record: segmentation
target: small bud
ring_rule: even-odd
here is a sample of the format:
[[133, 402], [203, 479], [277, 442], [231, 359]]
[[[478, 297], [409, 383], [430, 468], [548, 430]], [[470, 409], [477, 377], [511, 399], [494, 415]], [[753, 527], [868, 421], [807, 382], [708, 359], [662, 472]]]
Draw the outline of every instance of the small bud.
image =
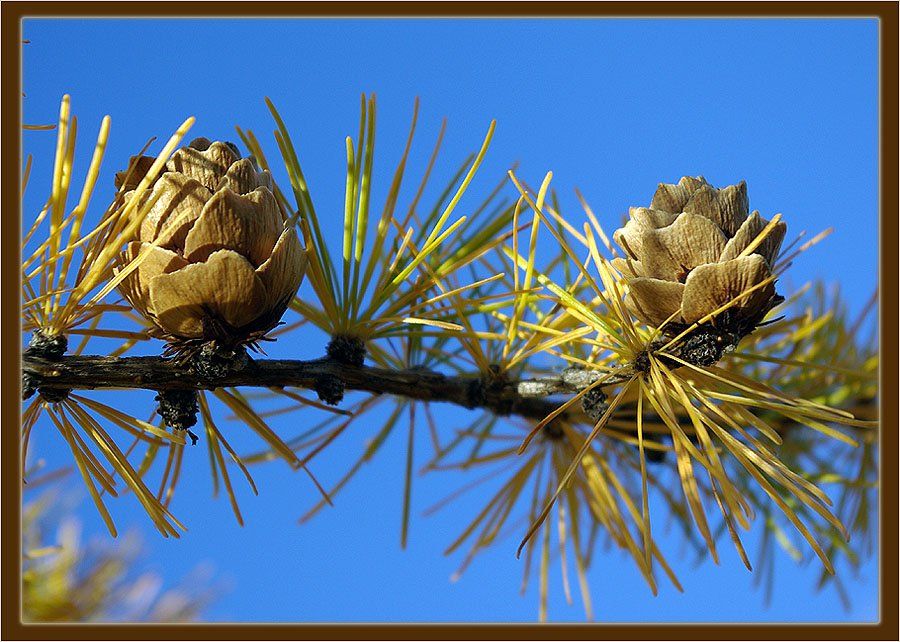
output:
[[713, 328], [701, 326], [690, 333], [682, 342], [680, 348], [681, 357], [689, 363], [700, 366], [710, 366], [718, 362], [722, 357], [727, 348], [732, 347], [731, 341], [724, 335]]
[[315, 381], [315, 390], [320, 400], [324, 403], [334, 406], [338, 405], [343, 400], [344, 392], [344, 385], [341, 379], [332, 375], [321, 375]]
[[33, 396], [37, 390], [35, 379], [28, 373], [23, 373], [22, 378], [22, 401], [26, 400]]
[[67, 399], [69, 394], [72, 391], [69, 389], [61, 388], [39, 387], [38, 392], [43, 400], [50, 403], [58, 403]]
[[68, 341], [66, 336], [61, 334], [48, 334], [40, 329], [34, 330], [28, 347], [25, 352], [30, 355], [39, 357], [50, 360], [58, 360], [64, 355], [68, 347]]
[[250, 364], [250, 359], [245, 348], [241, 346], [227, 346], [219, 345], [214, 340], [201, 345], [199, 349], [188, 351], [186, 361], [191, 371], [204, 378], [214, 380], [223, 378], [229, 375], [242, 370]]
[[353, 366], [360, 367], [364, 365], [366, 353], [366, 347], [364, 341], [355, 337], [340, 335], [336, 335], [331, 338], [326, 348], [326, 352], [329, 358], [340, 363]]
[[[60, 334], [49, 334], [41, 329], [34, 330], [24, 354], [53, 361], [61, 359], [67, 350], [68, 346], [67, 336]], [[23, 372], [22, 385], [22, 399], [26, 400], [37, 392], [45, 402], [56, 403], [63, 401], [68, 397], [69, 389], [59, 388], [41, 387], [32, 375]]]
[[175, 430], [187, 431], [197, 423], [197, 414], [199, 410], [197, 396], [197, 392], [193, 390], [167, 390], [159, 392], [155, 399], [158, 403], [157, 412], [163, 420], [165, 425]]
[[581, 406], [586, 415], [594, 422], [598, 422], [609, 408], [607, 401], [607, 395], [598, 387], [586, 392], [581, 398]]

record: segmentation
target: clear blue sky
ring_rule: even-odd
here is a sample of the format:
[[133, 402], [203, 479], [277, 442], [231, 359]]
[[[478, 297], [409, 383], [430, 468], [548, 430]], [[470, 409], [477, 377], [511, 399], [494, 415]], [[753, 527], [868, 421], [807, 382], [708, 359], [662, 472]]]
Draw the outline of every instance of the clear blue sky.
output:
[[[69, 20], [27, 20], [24, 26], [24, 111], [26, 123], [55, 123], [60, 96], [69, 92], [79, 119], [81, 177], [102, 115], [112, 115], [112, 134], [97, 205], [112, 193], [112, 175], [153, 134], [164, 140], [188, 114], [198, 117], [192, 135], [235, 140], [234, 125], [256, 130], [271, 158], [278, 157], [263, 96], [271, 96], [294, 133], [319, 212], [336, 212], [325, 232], [337, 238], [344, 185], [343, 136], [356, 135], [360, 92], [379, 95], [377, 177], [383, 187], [401, 150], [415, 95], [422, 97], [416, 161], [423, 162], [444, 116], [449, 120], [438, 180], [479, 145], [490, 118], [499, 121], [493, 146], [464, 206], [487, 194], [513, 160], [520, 162], [519, 174], [534, 184], [550, 169], [566, 212], [578, 217], [577, 185], [608, 228], [614, 228], [629, 205], [647, 205], [658, 182], [701, 173], [717, 186], [747, 179], [752, 207], [767, 217], [782, 211], [792, 233], [835, 226], [835, 234], [798, 261], [783, 281], [785, 291], [818, 276], [841, 285], [852, 311], [860, 309], [877, 283], [877, 22], [873, 20], [180, 20]], [[161, 541], [130, 497], [111, 503], [120, 528], [144, 530], [149, 552], [141, 564], [175, 581], [202, 560], [212, 563], [233, 586], [208, 612], [213, 619], [252, 621], [533, 621], [538, 610], [535, 589], [518, 596], [521, 562], [514, 559], [515, 537], [482, 556], [456, 584], [447, 579], [462, 559], [440, 555], [478, 504], [474, 496], [433, 518], [418, 517], [422, 510], [460, 484], [460, 477], [432, 475], [416, 485], [410, 548], [398, 549], [405, 438], [398, 434], [339, 498], [338, 505], [302, 527], [295, 520], [317, 498], [306, 479], [275, 464], [254, 469], [261, 496], [254, 498], [237, 480], [247, 526], [237, 527], [224, 498], [212, 503], [205, 447], [190, 451], [174, 510], [190, 527], [181, 541]], [[858, 578], [844, 578], [854, 598], [852, 612], [844, 613], [833, 591], [813, 593], [819, 566], [796, 567], [783, 552], [777, 558], [776, 590], [770, 608], [725, 541], [722, 566], [695, 562], [674, 542], [667, 546], [686, 593], [666, 587], [653, 599], [632, 563], [616, 552], [603, 555], [594, 563], [591, 579], [598, 618], [609, 621], [747, 621], [871, 620], [877, 617], [877, 564], [866, 561]], [[38, 212], [49, 184], [54, 134], [28, 131], [24, 149], [36, 156], [25, 216]], [[359, 435], [317, 462], [315, 471], [325, 482], [335, 480], [368, 435]], [[550, 608], [552, 620], [580, 620], [581, 607], [565, 605], [554, 570]], [[33, 438], [32, 447], [52, 462], [62, 462], [58, 436], [47, 429]], [[271, 354], [319, 357], [324, 338], [274, 347]], [[147, 415], [151, 395], [115, 395], [116, 404]], [[89, 534], [104, 531], [88, 499], [80, 511]], [[292, 435], [311, 418], [299, 413], [275, 423]], [[438, 421], [451, 427], [461, 415], [436, 407]]]

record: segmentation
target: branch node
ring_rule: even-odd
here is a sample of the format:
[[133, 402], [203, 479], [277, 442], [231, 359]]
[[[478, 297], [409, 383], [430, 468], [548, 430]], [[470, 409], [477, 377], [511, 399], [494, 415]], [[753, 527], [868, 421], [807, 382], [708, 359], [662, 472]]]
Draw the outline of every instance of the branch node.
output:
[[665, 340], [656, 339], [646, 346], [646, 348], [637, 355], [631, 364], [632, 368], [635, 373], [648, 373], [650, 370], [650, 355], [652, 354], [658, 359], [664, 362], [669, 368], [677, 368], [680, 364], [658, 354], [655, 352], [667, 344]]
[[37, 390], [42, 399], [50, 403], [58, 403], [67, 399], [71, 389], [61, 388], [39, 387]]
[[486, 401], [486, 396], [485, 383], [483, 378], [471, 378], [466, 386], [466, 391], [465, 408], [472, 409], [484, 406]]
[[364, 365], [366, 353], [365, 341], [356, 337], [344, 335], [333, 335], [326, 348], [326, 352], [329, 358], [342, 364], [360, 367]]
[[607, 400], [607, 395], [598, 387], [586, 392], [581, 399], [581, 405], [584, 412], [590, 419], [596, 423], [600, 420], [609, 407]]
[[315, 380], [315, 390], [320, 400], [329, 405], [336, 406], [343, 400], [345, 388], [343, 381], [337, 376], [326, 374], [318, 376]]
[[39, 328], [33, 331], [32, 336], [29, 342], [29, 346], [25, 351], [25, 355], [35, 356], [50, 360], [58, 360], [64, 355], [68, 347], [68, 341], [66, 336], [61, 334], [50, 334]]
[[732, 346], [732, 338], [710, 326], [701, 326], [689, 334], [683, 341], [680, 347], [680, 357], [693, 365], [704, 366], [712, 366], [720, 360], [728, 347]]
[[26, 400], [33, 396], [37, 390], [37, 379], [27, 372], [23, 372], [22, 377], [22, 401]]
[[[33, 331], [28, 347], [24, 352], [24, 356], [41, 358], [50, 361], [59, 361], [67, 351], [68, 345], [67, 337], [62, 334], [49, 333], [40, 327]], [[23, 371], [22, 386], [22, 399], [26, 400], [38, 392], [43, 399], [50, 403], [57, 403], [65, 400], [72, 389], [67, 388], [54, 388], [39, 385], [41, 379]]]
[[196, 352], [192, 352], [185, 361], [192, 372], [200, 377], [214, 380], [221, 379], [244, 369], [248, 366], [251, 360], [244, 346], [225, 346], [211, 341], [203, 344]]
[[199, 410], [197, 391], [189, 389], [173, 389], [160, 391], [155, 398], [158, 403], [157, 411], [167, 427], [187, 432], [191, 437], [193, 443], [195, 444], [197, 439], [189, 429], [197, 423], [197, 414]]
[[490, 364], [487, 372], [482, 375], [483, 392], [485, 397], [490, 397], [491, 401], [491, 409], [499, 416], [509, 416], [513, 412], [515, 404], [513, 399], [504, 394], [509, 380], [506, 371], [496, 364]]

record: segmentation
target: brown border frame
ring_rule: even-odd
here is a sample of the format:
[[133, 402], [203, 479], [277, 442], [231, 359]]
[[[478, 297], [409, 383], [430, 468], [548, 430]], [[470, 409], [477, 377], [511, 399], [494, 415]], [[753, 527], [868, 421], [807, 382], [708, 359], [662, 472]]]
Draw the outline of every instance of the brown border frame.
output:
[[[898, 213], [898, 3], [886, 1], [850, 2], [583, 2], [528, 3], [435, 1], [430, 3], [382, 2], [234, 2], [209, 4], [201, 2], [49, 2], [19, 1], [3, 3], [0, 15], [2, 39], [2, 160], [7, 169], [20, 166], [21, 18], [45, 16], [116, 17], [233, 17], [237, 16], [434, 17], [874, 17], [879, 19], [880, 210], [879, 261], [880, 270], [881, 390], [897, 390], [898, 376], [897, 301]], [[2, 547], [3, 575], [2, 638], [19, 640], [232, 639], [377, 639], [381, 640], [490, 638], [495, 639], [671, 639], [675, 640], [766, 639], [817, 640], [898, 640], [898, 542], [897, 405], [882, 404], [880, 522], [880, 592], [882, 620], [876, 624], [778, 625], [774, 624], [646, 625], [566, 624], [315, 624], [71, 625], [23, 624], [20, 620], [21, 565], [19, 455], [18, 431], [9, 428], [19, 425], [21, 405], [18, 385], [3, 388], [3, 444], [2, 499], [3, 504]], [[12, 310], [20, 310], [20, 223], [19, 172], [3, 174], [2, 210], [19, 212], [18, 216], [4, 216], [1, 225], [6, 252], [0, 264], [5, 280], [2, 298], [6, 326], [0, 343], [6, 355], [1, 368], [7, 382], [20, 380], [21, 334], [12, 332], [13, 322], [20, 328], [20, 314], [11, 322]]]

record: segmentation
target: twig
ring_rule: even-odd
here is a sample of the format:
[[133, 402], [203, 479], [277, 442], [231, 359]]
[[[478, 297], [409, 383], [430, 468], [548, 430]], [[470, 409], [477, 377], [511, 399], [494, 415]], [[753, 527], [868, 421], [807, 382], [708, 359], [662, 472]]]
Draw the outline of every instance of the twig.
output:
[[[184, 389], [210, 389], [233, 386], [292, 387], [314, 390], [323, 379], [338, 379], [346, 389], [381, 394], [389, 394], [428, 402], [446, 402], [468, 408], [484, 408], [501, 415], [513, 414], [531, 418], [542, 418], [559, 406], [546, 398], [554, 395], [576, 392], [592, 382], [593, 372], [568, 369], [558, 376], [526, 380], [510, 380], [478, 376], [451, 376], [425, 369], [394, 370], [372, 367], [347, 365], [328, 358], [309, 361], [291, 360], [250, 360], [243, 368], [220, 377], [203, 376], [161, 357], [139, 357], [117, 358], [97, 356], [66, 356], [54, 361], [25, 353], [23, 357], [23, 371], [35, 389], [145, 389], [157, 391]], [[606, 385], [614, 385], [620, 379], [610, 379]]]

